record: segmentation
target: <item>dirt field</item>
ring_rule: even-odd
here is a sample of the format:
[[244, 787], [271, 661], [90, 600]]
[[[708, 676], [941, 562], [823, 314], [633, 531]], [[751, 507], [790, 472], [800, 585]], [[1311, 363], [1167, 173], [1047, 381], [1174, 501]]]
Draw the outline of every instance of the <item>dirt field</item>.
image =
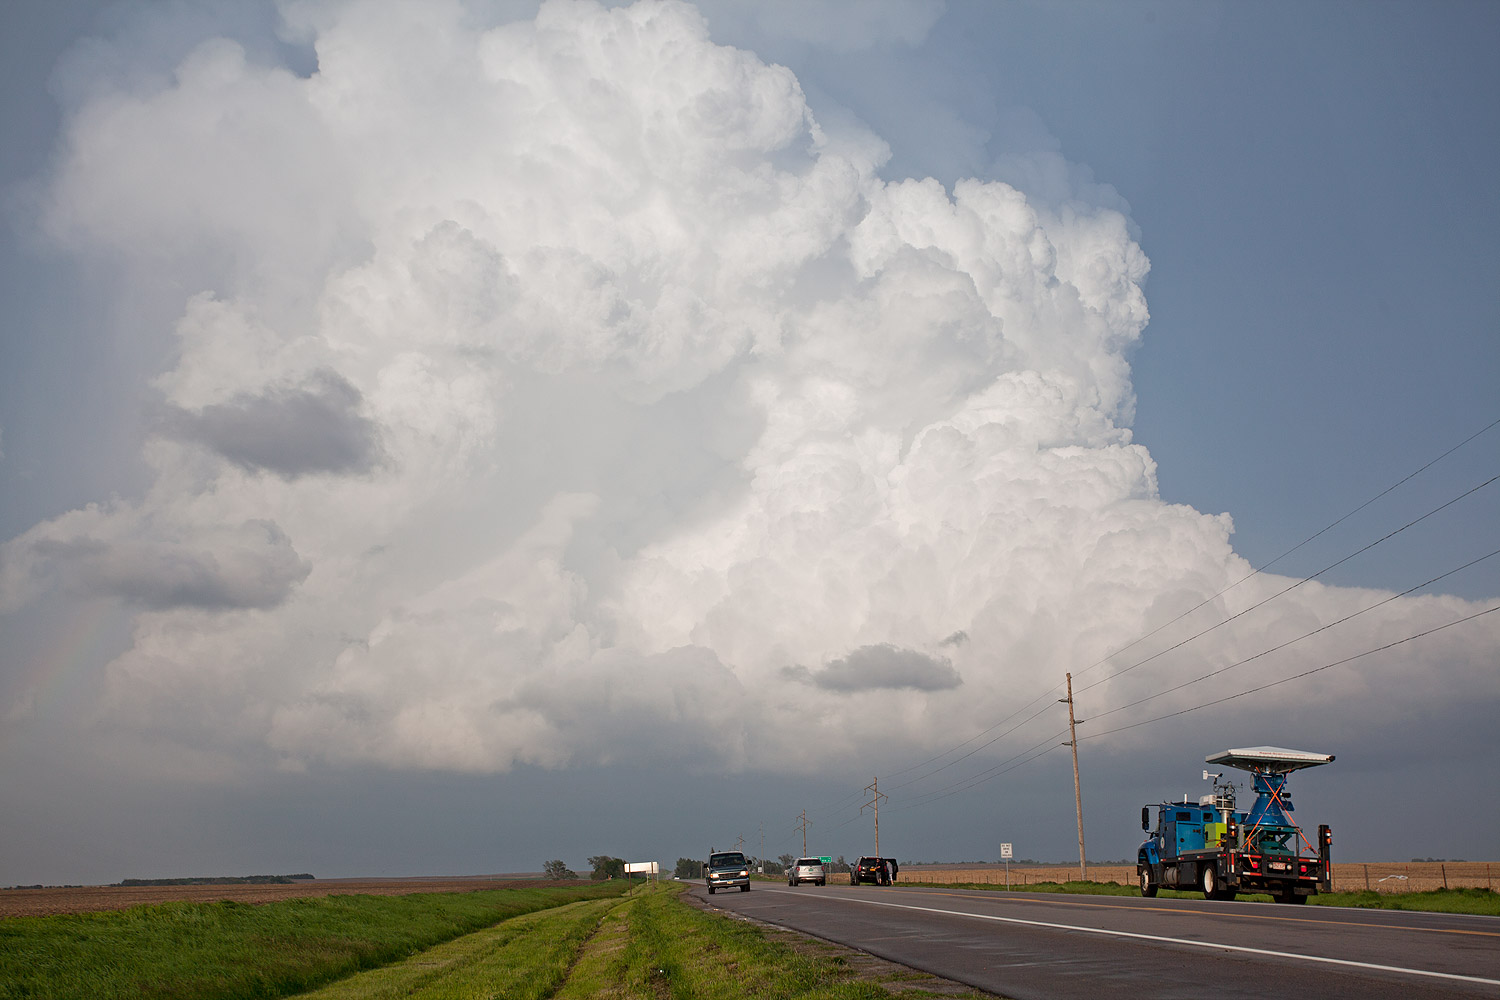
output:
[[[1500, 863], [1486, 862], [1336, 863], [1333, 867], [1334, 891], [1373, 891], [1394, 893], [1459, 887], [1495, 889], [1500, 886]], [[912, 882], [1006, 884], [1005, 868], [999, 865], [973, 866], [902, 866], [900, 880]], [[1010, 871], [1010, 883], [1014, 888], [1041, 882], [1062, 882], [1078, 878], [1077, 866], [1013, 866]], [[1134, 866], [1090, 865], [1088, 871], [1089, 880], [1134, 884], [1136, 876]]]
[[0, 918], [125, 909], [133, 906], [180, 900], [207, 902], [227, 900], [250, 903], [261, 903], [292, 898], [349, 894], [400, 895], [428, 892], [460, 892], [545, 885], [580, 884], [501, 876], [487, 877], [386, 879], [335, 879], [304, 881], [287, 884], [116, 886], [0, 890]]

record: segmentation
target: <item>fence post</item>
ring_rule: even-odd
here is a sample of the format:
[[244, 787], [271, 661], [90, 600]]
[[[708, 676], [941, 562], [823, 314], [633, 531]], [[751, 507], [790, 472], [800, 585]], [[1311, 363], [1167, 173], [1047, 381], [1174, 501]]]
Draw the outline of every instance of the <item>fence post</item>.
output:
[[1446, 867], [1445, 864], [1439, 866], [1442, 875], [1443, 887], [1446, 891], [1448, 888], [1448, 883], [1446, 877]]
[[1364, 878], [1367, 892], [1371, 891], [1371, 887], [1369, 878], [1368, 863], [1363, 864]]

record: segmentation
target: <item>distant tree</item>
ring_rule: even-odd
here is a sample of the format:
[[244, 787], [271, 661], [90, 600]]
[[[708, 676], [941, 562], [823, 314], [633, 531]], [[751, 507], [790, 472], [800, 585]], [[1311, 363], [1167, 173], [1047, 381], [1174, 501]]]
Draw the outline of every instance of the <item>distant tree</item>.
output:
[[568, 868], [562, 860], [556, 859], [545, 863], [544, 872], [547, 878], [554, 880], [569, 880], [578, 878], [577, 873]]
[[777, 857], [784, 869], [791, 866], [796, 859], [794, 855], [785, 853]]
[[685, 879], [694, 879], [703, 877], [703, 862], [687, 858], [679, 857], [673, 874], [678, 878]]
[[588, 857], [588, 862], [592, 867], [590, 878], [594, 880], [602, 880], [624, 876], [625, 860], [605, 855]]

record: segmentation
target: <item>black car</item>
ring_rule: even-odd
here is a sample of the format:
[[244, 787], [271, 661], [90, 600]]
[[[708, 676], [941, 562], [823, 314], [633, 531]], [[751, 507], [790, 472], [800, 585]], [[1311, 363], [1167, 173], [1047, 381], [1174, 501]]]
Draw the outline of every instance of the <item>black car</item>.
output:
[[865, 883], [888, 885], [894, 881], [899, 871], [899, 866], [894, 858], [874, 856], [861, 856], [851, 869], [850, 882], [855, 886]]
[[743, 892], [749, 892], [749, 864], [742, 852], [712, 852], [705, 868], [705, 878], [708, 893], [712, 894], [718, 889], [738, 888]]

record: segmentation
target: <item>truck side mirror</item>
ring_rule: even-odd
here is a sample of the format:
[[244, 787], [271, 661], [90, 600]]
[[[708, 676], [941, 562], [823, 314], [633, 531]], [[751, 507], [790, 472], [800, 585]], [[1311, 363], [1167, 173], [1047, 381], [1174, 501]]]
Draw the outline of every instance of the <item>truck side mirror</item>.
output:
[[1150, 831], [1149, 810], [1149, 806], [1143, 806], [1141, 812], [1141, 823], [1143, 831]]

